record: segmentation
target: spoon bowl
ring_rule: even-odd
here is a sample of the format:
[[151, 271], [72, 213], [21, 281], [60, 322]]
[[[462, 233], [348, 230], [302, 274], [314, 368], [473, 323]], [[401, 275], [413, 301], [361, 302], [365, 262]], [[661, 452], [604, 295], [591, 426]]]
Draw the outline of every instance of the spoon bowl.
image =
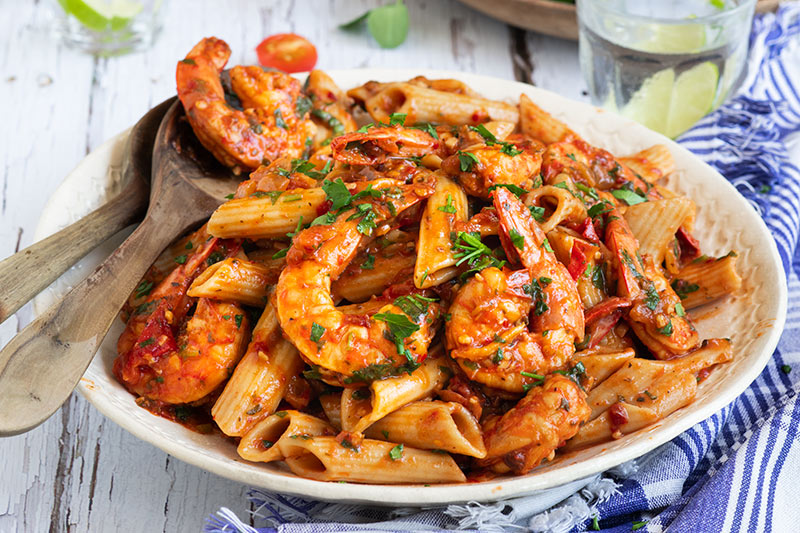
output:
[[235, 191], [238, 181], [231, 172], [209, 159], [210, 155], [200, 146], [185, 119], [180, 102], [175, 101], [164, 116], [153, 144], [150, 203], [145, 218], [135, 231], [89, 276], [20, 332], [0, 353], [0, 436], [10, 436], [28, 431], [45, 421], [65, 402], [74, 389], [121, 309], [147, 269], [175, 238], [207, 219], [228, 194]]

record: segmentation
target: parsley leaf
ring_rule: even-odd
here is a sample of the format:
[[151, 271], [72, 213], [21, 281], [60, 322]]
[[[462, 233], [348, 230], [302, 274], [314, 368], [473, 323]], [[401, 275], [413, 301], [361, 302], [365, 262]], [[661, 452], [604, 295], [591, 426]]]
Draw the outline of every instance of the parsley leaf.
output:
[[393, 462], [402, 458], [403, 454], [404, 444], [398, 444], [390, 450], [389, 455], [390, 458]]
[[343, 133], [345, 129], [343, 124], [335, 117], [326, 111], [319, 109], [313, 109], [311, 112], [312, 115], [320, 119], [326, 123], [331, 129], [335, 135], [339, 135]]
[[320, 341], [326, 330], [326, 328], [320, 325], [315, 322], [312, 322], [310, 337], [310, 341], [317, 343], [318, 347], [321, 345]]
[[330, 210], [335, 211], [350, 204], [352, 197], [350, 192], [340, 177], [332, 182], [328, 180], [323, 181], [322, 186], [328, 198], [332, 203]]
[[303, 96], [297, 98], [295, 106], [295, 113], [299, 118], [303, 118], [312, 108], [312, 102], [310, 98]]
[[660, 301], [660, 297], [653, 284], [649, 284], [644, 292], [646, 296], [645, 301], [646, 306], [651, 310], [655, 311]]
[[673, 327], [671, 321], [669, 321], [664, 327], [660, 328], [658, 328], [659, 333], [660, 333], [666, 336], [671, 336], [673, 332]]
[[407, 114], [398, 113], [394, 113], [390, 115], [389, 126], [400, 125], [404, 125], [405, 121], [407, 117]]
[[[491, 192], [496, 189], [501, 188], [505, 188], [516, 195], [517, 197], [521, 197], [529, 192], [523, 188], [513, 184], [496, 184], [489, 187], [487, 191]], [[542, 213], [544, 210], [542, 207]]]
[[520, 250], [524, 250], [524, 243], [525, 241], [523, 236], [512, 227], [509, 232], [509, 236], [511, 241], [516, 248]]
[[361, 264], [361, 268], [365, 270], [370, 270], [374, 269], [375, 258], [376, 259], [375, 255], [369, 254], [368, 253], [366, 260]]
[[288, 130], [288, 126], [284, 119], [283, 119], [280, 108], [274, 110], [274, 115], [276, 126], [286, 130]]
[[440, 211], [453, 214], [457, 212], [453, 202], [452, 194], [448, 193], [446, 201], [446, 205], [436, 208]]
[[623, 201], [631, 206], [648, 201], [645, 197], [626, 189], [617, 189], [611, 191], [612, 196], [619, 200]]
[[149, 294], [153, 286], [153, 282], [144, 280], [135, 288], [135, 297], [138, 298], [145, 296]]
[[474, 153], [458, 151], [458, 157], [460, 164], [460, 170], [463, 172], [467, 172], [471, 171], [475, 163], [480, 163], [480, 161]]

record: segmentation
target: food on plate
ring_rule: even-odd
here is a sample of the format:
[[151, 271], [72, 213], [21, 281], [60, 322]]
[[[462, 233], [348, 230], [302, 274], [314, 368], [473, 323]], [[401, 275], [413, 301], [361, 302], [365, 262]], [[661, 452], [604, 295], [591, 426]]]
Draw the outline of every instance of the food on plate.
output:
[[[254, 85], [243, 111], [229, 105], [219, 75], [230, 52], [222, 41], [205, 38], [178, 66], [179, 93], [197, 137], [224, 165], [252, 172], [204, 226], [166, 249], [131, 296], [113, 372], [144, 407], [203, 431], [218, 431], [235, 440], [242, 458], [258, 462], [281, 461], [295, 474], [317, 480], [374, 483], [449, 483], [526, 473], [568, 451], [626, 436], [692, 403], [699, 383], [733, 356], [728, 339], [700, 339], [688, 311], [739, 290], [735, 251], [718, 258], [705, 257], [693, 233], [696, 204], [666, 188], [661, 180], [675, 169], [669, 149], [657, 145], [622, 158], [590, 144], [523, 94], [518, 103], [488, 101], [458, 80], [414, 79], [389, 83], [371, 82], [344, 92], [322, 71], [312, 71], [303, 84], [278, 73], [264, 73], [270, 81]], [[237, 154], [242, 128], [252, 120], [262, 127], [257, 134], [248, 125], [250, 147], [267, 146], [250, 160]], [[262, 80], [253, 67], [233, 67], [234, 71]], [[204, 80], [219, 90], [198, 91]], [[286, 127], [274, 124], [279, 109]]]

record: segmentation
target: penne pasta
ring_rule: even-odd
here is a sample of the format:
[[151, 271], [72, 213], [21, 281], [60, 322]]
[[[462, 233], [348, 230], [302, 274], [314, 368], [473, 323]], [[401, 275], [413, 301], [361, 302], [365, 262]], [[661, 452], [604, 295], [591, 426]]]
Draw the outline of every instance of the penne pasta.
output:
[[282, 338], [277, 316], [273, 305], [267, 305], [253, 331], [252, 338], [245, 355], [239, 363], [222, 392], [214, 404], [211, 412], [215, 422], [227, 436], [242, 436], [257, 423], [273, 413], [283, 398], [292, 377], [298, 375], [302, 370], [304, 365], [297, 351], [291, 343]]
[[[566, 222], [579, 223], [587, 217], [586, 206], [567, 188], [563, 188], [552, 185], [546, 185], [533, 190], [525, 196], [525, 205], [543, 207], [551, 214], [539, 224], [546, 233], [551, 231], [558, 225]], [[566, 187], [574, 187], [568, 178], [559, 182], [567, 183]]]
[[281, 446], [285, 442], [300, 439], [308, 439], [312, 437], [335, 435], [335, 430], [331, 425], [320, 419], [296, 410], [288, 410], [275, 413], [261, 421], [246, 433], [241, 440], [237, 448], [238, 454], [246, 460], [256, 462], [269, 462], [284, 459]]
[[352, 302], [362, 302], [375, 295], [381, 294], [384, 290], [397, 281], [411, 276], [417, 259], [413, 247], [413, 242], [409, 242], [407, 247], [405, 244], [395, 245], [368, 255], [363, 260], [358, 262], [358, 268], [350, 268], [341, 276], [332, 283], [332, 293], [336, 296], [347, 299]]
[[258, 263], [240, 259], [229, 258], [214, 264], [204, 270], [195, 280], [190, 287], [187, 293], [190, 297], [204, 297], [221, 300], [233, 301], [252, 306], [261, 306], [266, 305], [267, 295], [267, 286], [271, 276], [270, 269]]
[[341, 398], [342, 394], [337, 392], [332, 393], [320, 394], [319, 400], [327, 419], [330, 424], [338, 430], [341, 431], [341, 407], [342, 403]]
[[722, 298], [739, 290], [742, 283], [741, 277], [736, 270], [736, 255], [729, 255], [715, 260], [702, 260], [688, 265], [679, 271], [676, 277], [672, 282], [672, 286], [680, 297], [683, 305], [688, 310], [693, 309]]
[[665, 145], [654, 145], [631, 156], [618, 158], [619, 162], [625, 165], [649, 183], [654, 183], [660, 179], [670, 174], [675, 169], [675, 163], [671, 153]]
[[457, 223], [466, 221], [468, 217], [467, 196], [462, 187], [442, 174], [438, 178], [435, 192], [428, 200], [420, 224], [418, 248], [414, 271], [414, 285], [419, 288], [427, 288], [442, 284], [454, 278], [458, 272], [451, 239], [451, 235]]
[[279, 446], [291, 471], [300, 476], [321, 481], [348, 481], [391, 484], [404, 483], [434, 483], [465, 482], [466, 478], [451, 457], [446, 454], [436, 453], [372, 439], [365, 439], [358, 444], [345, 440], [340, 441], [333, 437], [315, 437], [308, 439], [283, 440]]
[[635, 351], [630, 348], [619, 350], [609, 351], [604, 348], [598, 348], [590, 351], [580, 352], [576, 353], [576, 358], [585, 366], [585, 375], [589, 378], [595, 386], [602, 382], [619, 369], [627, 362], [635, 357]]
[[409, 404], [393, 412], [371, 425], [364, 433], [366, 437], [400, 443], [422, 449], [435, 449], [480, 458], [486, 457], [486, 451], [480, 426], [475, 418], [463, 405], [453, 402], [429, 401], [417, 401]]
[[406, 83], [393, 83], [385, 86], [377, 93], [366, 98], [364, 104], [367, 111], [375, 121], [388, 123], [392, 114], [406, 114], [405, 123], [411, 125], [424, 122], [440, 124], [476, 124], [491, 120], [518, 123], [519, 113], [516, 106], [502, 102], [455, 93], [445, 92]]
[[430, 353], [420, 367], [412, 373], [372, 382], [368, 389], [346, 389], [342, 395], [341, 413], [342, 427], [345, 431], [362, 432], [376, 421], [405, 405], [433, 394], [437, 389], [442, 387], [451, 374], [451, 370], [444, 361], [437, 357], [435, 353]]
[[248, 238], [252, 239], [275, 238], [285, 238], [286, 234], [297, 230], [298, 225], [304, 221], [308, 223], [317, 217], [321, 207], [327, 199], [325, 191], [321, 189], [297, 189], [288, 191], [277, 191], [273, 193], [258, 193], [254, 196], [230, 200], [220, 205], [210, 218], [208, 224], [208, 232], [213, 236], [225, 238]]
[[639, 251], [642, 256], [650, 255], [656, 265], [660, 265], [664, 260], [667, 250], [672, 244], [675, 238], [675, 233], [694, 209], [694, 203], [686, 197], [677, 197], [675, 198], [644, 202], [631, 206], [626, 210], [624, 216], [634, 235], [640, 243]]
[[547, 144], [565, 141], [577, 136], [563, 123], [556, 119], [539, 107], [525, 94], [521, 94], [520, 99], [520, 125], [522, 133], [527, 136]]

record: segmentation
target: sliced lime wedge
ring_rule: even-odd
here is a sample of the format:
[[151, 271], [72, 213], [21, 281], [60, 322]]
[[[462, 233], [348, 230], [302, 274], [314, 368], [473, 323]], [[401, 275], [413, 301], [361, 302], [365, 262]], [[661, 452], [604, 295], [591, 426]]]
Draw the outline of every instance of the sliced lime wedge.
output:
[[666, 131], [675, 77], [674, 70], [670, 68], [658, 72], [646, 80], [622, 110], [622, 115], [635, 120], [653, 130], [664, 133]]
[[108, 2], [101, 0], [59, 0], [60, 5], [64, 8], [65, 12], [72, 15], [87, 28], [96, 31], [101, 31], [109, 29], [116, 30], [124, 28], [142, 9], [142, 3], [130, 0], [115, 0]]
[[649, 37], [645, 40], [633, 45], [633, 48], [648, 52], [666, 54], [696, 53], [706, 45], [706, 29], [700, 24], [651, 24], [648, 29]]
[[670, 106], [665, 134], [673, 139], [688, 129], [712, 110], [717, 90], [719, 78], [719, 71], [716, 65], [708, 61], [699, 64], [680, 74], [675, 81]]

